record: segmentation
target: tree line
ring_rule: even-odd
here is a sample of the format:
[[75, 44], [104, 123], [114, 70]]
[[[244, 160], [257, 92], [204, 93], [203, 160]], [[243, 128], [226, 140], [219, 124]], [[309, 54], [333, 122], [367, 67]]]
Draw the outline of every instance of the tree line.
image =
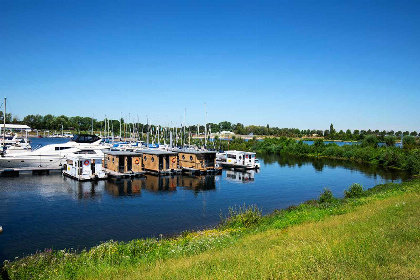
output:
[[[342, 130], [336, 131], [332, 123], [329, 129], [322, 130], [310, 129], [287, 128], [271, 127], [268, 123], [266, 126], [256, 125], [250, 125], [246, 126], [241, 123], [232, 123], [228, 121], [223, 121], [219, 123], [207, 123], [207, 133], [218, 133], [224, 131], [230, 131], [240, 135], [254, 135], [259, 136], [263, 135], [268, 136], [301, 138], [310, 137], [323, 137], [328, 140], [345, 140], [360, 141], [369, 135], [375, 135], [381, 141], [385, 141], [386, 136], [391, 136], [399, 138], [410, 135], [415, 137], [419, 135], [417, 131], [370, 130]], [[116, 135], [120, 133], [120, 123], [122, 131], [129, 131], [135, 128], [138, 132], [155, 131], [159, 126], [140, 123], [126, 123], [124, 119], [112, 119], [98, 120], [94, 118], [77, 116], [73, 117], [69, 117], [64, 115], [56, 116], [50, 114], [44, 115], [27, 115], [22, 120], [8, 113], [6, 116], [6, 123], [19, 124], [23, 124], [27, 125], [33, 129], [42, 130], [52, 130], [59, 131], [63, 130], [82, 131], [99, 131], [104, 131], [105, 127]], [[206, 128], [204, 125], [191, 125], [185, 128], [189, 133], [196, 134], [198, 133], [203, 134]], [[0, 122], [3, 123], [3, 112], [0, 112]]]

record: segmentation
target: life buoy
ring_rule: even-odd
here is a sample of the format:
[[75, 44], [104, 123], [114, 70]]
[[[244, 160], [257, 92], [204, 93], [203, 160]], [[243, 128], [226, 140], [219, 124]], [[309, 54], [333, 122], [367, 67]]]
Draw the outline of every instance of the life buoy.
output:
[[172, 163], [175, 163], [176, 161], [175, 157], [172, 158]]
[[135, 164], [138, 165], [139, 163], [139, 159], [135, 159]]
[[87, 160], [85, 160], [84, 163], [85, 166], [88, 166], [89, 165], [89, 161]]

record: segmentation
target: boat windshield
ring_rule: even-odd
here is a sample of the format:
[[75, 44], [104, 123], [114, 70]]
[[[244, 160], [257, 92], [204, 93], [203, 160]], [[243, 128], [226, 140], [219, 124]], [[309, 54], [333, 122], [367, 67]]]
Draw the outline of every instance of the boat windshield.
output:
[[80, 135], [76, 135], [70, 140], [78, 143], [93, 143], [99, 140], [101, 138], [95, 135], [86, 135], [82, 134]]

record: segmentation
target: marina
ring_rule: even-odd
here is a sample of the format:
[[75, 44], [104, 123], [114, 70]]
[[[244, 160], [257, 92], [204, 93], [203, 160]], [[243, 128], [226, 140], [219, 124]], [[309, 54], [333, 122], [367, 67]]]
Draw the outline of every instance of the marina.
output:
[[[52, 172], [47, 176], [33, 176], [30, 171], [24, 172], [18, 177], [0, 177], [0, 199], [4, 202], [0, 206], [1, 225], [4, 230], [0, 247], [0, 260], [12, 259], [33, 253], [46, 248], [62, 249], [67, 248], [82, 249], [110, 239], [126, 241], [136, 238], [175, 234], [190, 229], [200, 229], [215, 225], [220, 222], [220, 212], [227, 214], [230, 206], [249, 204], [255, 204], [262, 208], [264, 213], [269, 213], [277, 208], [284, 208], [318, 196], [324, 187], [329, 187], [337, 197], [342, 195], [344, 189], [354, 182], [360, 182], [366, 189], [382, 182], [398, 182], [410, 177], [404, 173], [385, 170], [368, 166], [331, 160], [307, 160], [291, 157], [265, 156], [261, 158], [261, 171], [252, 170], [240, 171], [225, 169], [218, 175], [158, 175], [144, 174], [140, 177], [133, 177], [83, 182], [62, 176], [60, 172]], [[28, 233], [27, 228], [32, 228]]]

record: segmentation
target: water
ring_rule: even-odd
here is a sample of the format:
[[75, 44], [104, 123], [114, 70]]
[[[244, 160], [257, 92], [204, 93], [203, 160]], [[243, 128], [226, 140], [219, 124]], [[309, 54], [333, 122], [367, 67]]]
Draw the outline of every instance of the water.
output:
[[48, 248], [60, 249], [69, 248], [80, 249], [96, 245], [101, 242], [112, 239], [126, 241], [136, 238], [175, 234], [190, 229], [199, 229], [216, 225], [220, 220], [220, 212], [227, 214], [229, 206], [248, 204], [255, 204], [263, 209], [264, 214], [318, 197], [324, 187], [330, 188], [335, 196], [343, 197], [343, 190], [353, 183], [357, 182], [368, 188], [383, 182], [404, 180], [408, 178], [407, 174], [334, 160], [304, 159], [293, 157], [266, 156], [261, 158], [261, 170], [258, 174], [254, 172], [242, 173], [224, 170], [222, 175], [194, 177], [180, 176], [160, 178], [153, 176], [131, 180], [88, 182], [81, 183], [57, 174], [42, 176], [22, 175], [16, 178], [0, 178], [0, 224], [5, 231], [0, 236], [0, 262], [36, 252]]

